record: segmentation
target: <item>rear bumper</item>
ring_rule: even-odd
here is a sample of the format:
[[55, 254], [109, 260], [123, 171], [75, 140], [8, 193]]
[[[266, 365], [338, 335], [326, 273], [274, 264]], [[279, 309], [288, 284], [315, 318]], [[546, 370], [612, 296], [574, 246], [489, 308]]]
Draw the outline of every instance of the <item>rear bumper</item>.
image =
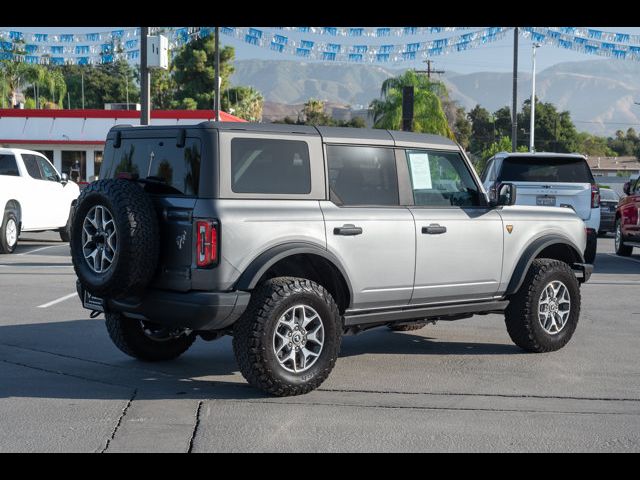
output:
[[580, 283], [584, 283], [588, 281], [593, 272], [594, 268], [592, 264], [582, 263], [573, 263], [572, 267]]
[[[158, 324], [195, 330], [218, 330], [228, 327], [236, 321], [247, 307], [250, 297], [250, 293], [242, 291], [228, 292], [209, 292], [195, 291], [182, 293], [155, 289], [149, 289], [139, 296], [121, 297], [116, 299], [110, 298], [105, 300], [105, 311], [110, 312], [116, 312], [121, 313], [128, 317], [151, 321]], [[85, 296], [79, 284], [78, 291], [81, 299]]]

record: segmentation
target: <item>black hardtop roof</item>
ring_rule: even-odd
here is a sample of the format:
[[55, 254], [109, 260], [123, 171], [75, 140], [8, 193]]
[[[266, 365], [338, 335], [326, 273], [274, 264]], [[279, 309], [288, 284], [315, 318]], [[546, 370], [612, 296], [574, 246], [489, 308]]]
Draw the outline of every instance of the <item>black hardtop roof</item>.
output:
[[117, 125], [111, 128], [110, 133], [118, 131], [129, 133], [135, 133], [141, 137], [151, 131], [156, 134], [166, 130], [167, 135], [175, 136], [179, 130], [187, 129], [191, 130], [214, 129], [224, 131], [230, 131], [237, 130], [254, 132], [293, 134], [316, 136], [320, 136], [325, 140], [334, 142], [357, 143], [363, 140], [379, 144], [399, 145], [404, 144], [427, 144], [434, 147], [459, 148], [455, 142], [445, 137], [438, 135], [380, 129], [317, 126], [268, 123], [233, 122], [212, 122], [208, 121], [190, 125], [167, 125], [147, 126]]

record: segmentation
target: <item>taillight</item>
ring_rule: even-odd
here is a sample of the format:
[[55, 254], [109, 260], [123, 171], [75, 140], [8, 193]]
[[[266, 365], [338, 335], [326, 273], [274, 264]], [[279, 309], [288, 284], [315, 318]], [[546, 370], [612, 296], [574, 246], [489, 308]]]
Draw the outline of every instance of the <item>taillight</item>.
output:
[[208, 267], [217, 264], [218, 260], [218, 222], [208, 220], [206, 221], [197, 221], [196, 224], [196, 263], [198, 267]]
[[598, 186], [595, 184], [591, 184], [591, 208], [598, 208], [600, 204], [600, 194]]

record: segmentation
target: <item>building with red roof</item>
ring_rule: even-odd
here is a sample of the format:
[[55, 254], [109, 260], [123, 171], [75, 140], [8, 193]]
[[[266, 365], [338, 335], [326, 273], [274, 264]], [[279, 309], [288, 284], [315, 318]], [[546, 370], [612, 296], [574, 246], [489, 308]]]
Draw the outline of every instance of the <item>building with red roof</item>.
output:
[[[48, 157], [59, 171], [69, 174], [77, 182], [91, 181], [99, 177], [99, 172], [102, 161], [105, 139], [110, 128], [119, 124], [140, 125], [140, 112], [135, 110], [110, 110], [88, 109], [53, 110], [33, 109], [0, 109], [0, 146], [10, 148], [22, 148], [41, 152]], [[211, 110], [153, 110], [151, 114], [151, 125], [191, 125], [215, 120], [215, 112]], [[244, 122], [244, 120], [224, 112], [220, 112], [220, 120], [226, 122]]]

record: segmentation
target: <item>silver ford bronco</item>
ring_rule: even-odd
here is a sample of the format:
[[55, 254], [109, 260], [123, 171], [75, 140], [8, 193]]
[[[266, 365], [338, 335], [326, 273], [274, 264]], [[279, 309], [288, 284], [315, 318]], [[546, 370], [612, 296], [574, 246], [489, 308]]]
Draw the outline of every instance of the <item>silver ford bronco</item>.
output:
[[93, 316], [103, 311], [111, 340], [126, 354], [145, 361], [170, 360], [185, 352], [198, 337], [210, 341], [229, 333], [240, 370], [249, 383], [274, 395], [296, 395], [314, 390], [329, 376], [339, 354], [342, 336], [381, 326], [403, 331], [421, 328], [428, 322], [496, 313], [504, 314], [507, 330], [514, 343], [527, 351], [544, 352], [561, 349], [575, 332], [580, 312], [580, 283], [588, 281], [593, 267], [582, 258], [586, 243], [585, 224], [572, 209], [515, 205], [517, 190], [510, 182], [498, 185], [490, 199], [460, 145], [440, 136], [392, 131], [266, 124], [208, 122], [193, 126], [113, 127], [107, 137], [100, 179], [88, 186], [79, 197], [72, 219], [71, 248], [80, 299]]

